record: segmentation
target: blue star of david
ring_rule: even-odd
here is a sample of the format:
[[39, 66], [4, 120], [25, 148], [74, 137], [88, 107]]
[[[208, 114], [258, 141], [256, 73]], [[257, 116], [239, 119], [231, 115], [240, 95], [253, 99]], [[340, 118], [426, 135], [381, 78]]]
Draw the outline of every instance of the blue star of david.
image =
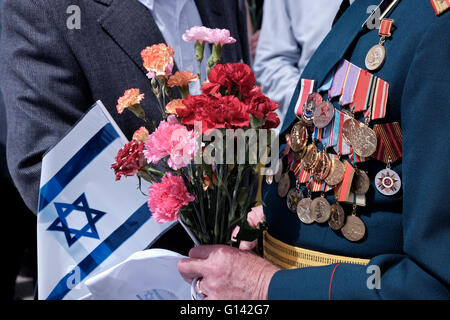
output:
[[[89, 207], [85, 194], [84, 192], [82, 195], [75, 200], [72, 204], [60, 203], [55, 202], [54, 204], [58, 214], [58, 218], [48, 227], [47, 231], [58, 231], [63, 232], [67, 241], [69, 247], [71, 246], [82, 237], [87, 237], [96, 239], [100, 239], [95, 225], [106, 213]], [[85, 213], [88, 223], [80, 230], [68, 227], [67, 218], [73, 211], [80, 211]]]

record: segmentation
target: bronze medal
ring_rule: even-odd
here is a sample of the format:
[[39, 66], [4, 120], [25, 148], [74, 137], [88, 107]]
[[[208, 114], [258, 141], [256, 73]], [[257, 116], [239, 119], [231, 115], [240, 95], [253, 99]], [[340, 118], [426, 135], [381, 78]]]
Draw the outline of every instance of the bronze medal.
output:
[[344, 237], [348, 240], [354, 242], [356, 242], [360, 240], [364, 237], [366, 230], [366, 228], [364, 222], [358, 217], [354, 215], [349, 215], [346, 219], [345, 225], [342, 227], [341, 231]]
[[353, 146], [355, 153], [362, 157], [368, 157], [375, 153], [377, 146], [377, 138], [373, 130], [366, 126], [362, 126], [357, 129], [354, 136], [352, 140], [353, 142], [352, 146]]
[[287, 205], [290, 211], [294, 213], [298, 212], [297, 211], [297, 208], [298, 202], [304, 198], [302, 191], [302, 190], [296, 187], [297, 188], [292, 188], [288, 191], [286, 202], [287, 200]]
[[340, 204], [336, 203], [331, 206], [330, 212], [331, 210], [330, 217], [328, 223], [331, 228], [336, 231], [341, 229], [344, 226], [345, 222], [345, 214], [344, 210]]
[[310, 94], [309, 95], [303, 107], [302, 115], [302, 119], [304, 120], [307, 125], [309, 125], [313, 124], [314, 112], [317, 107], [322, 103], [322, 98], [320, 94], [315, 92], [314, 92]]
[[367, 193], [369, 189], [370, 185], [370, 180], [367, 174], [363, 171], [359, 169], [356, 169], [355, 172], [352, 182], [351, 190], [354, 194], [359, 195], [363, 195]]
[[307, 128], [303, 122], [299, 120], [293, 127], [290, 134], [290, 145], [292, 150], [296, 153], [298, 153], [305, 149], [308, 139], [308, 132]]
[[315, 221], [319, 223], [323, 223], [327, 222], [330, 217], [331, 211], [331, 207], [329, 203], [325, 198], [321, 196], [313, 200], [311, 204], [311, 215]]
[[379, 69], [380, 68], [381, 68], [385, 61], [386, 57], [386, 51], [385, 47], [381, 44], [377, 44], [370, 49], [366, 56], [365, 61], [366, 68], [370, 71], [374, 71]]
[[278, 192], [279, 196], [283, 198], [286, 197], [287, 193], [289, 192], [290, 186], [290, 178], [288, 172], [285, 173], [281, 175], [280, 181], [278, 185]]
[[297, 214], [301, 222], [305, 224], [311, 224], [315, 221], [314, 220], [311, 214], [311, 207], [312, 199], [308, 197], [301, 200], [299, 202], [297, 206]]
[[356, 134], [356, 130], [363, 126], [363, 123], [353, 118], [352, 118], [345, 120], [342, 126], [342, 136], [345, 142], [349, 145], [353, 145], [353, 138]]
[[328, 101], [325, 101], [315, 108], [314, 113], [313, 122], [316, 128], [323, 128], [327, 126], [330, 123], [334, 116], [335, 110], [334, 106]]
[[304, 169], [309, 171], [310, 170], [313, 168], [316, 162], [318, 153], [316, 152], [318, 151], [316, 146], [314, 144], [310, 144], [307, 148], [306, 154], [305, 155], [302, 160], [302, 164]]
[[275, 182], [278, 183], [280, 182], [281, 176], [283, 171], [283, 167], [282, 158], [280, 158], [277, 163], [276, 166], [275, 178]]
[[313, 179], [317, 182], [322, 182], [328, 175], [331, 169], [331, 162], [327, 153], [325, 152], [319, 152], [317, 156], [317, 160], [315, 165], [314, 166], [312, 171]]
[[331, 160], [331, 167], [330, 171], [328, 175], [325, 179], [325, 181], [329, 186], [333, 186], [337, 185], [343, 180], [345, 172], [345, 168], [343, 163], [340, 160], [336, 158]]

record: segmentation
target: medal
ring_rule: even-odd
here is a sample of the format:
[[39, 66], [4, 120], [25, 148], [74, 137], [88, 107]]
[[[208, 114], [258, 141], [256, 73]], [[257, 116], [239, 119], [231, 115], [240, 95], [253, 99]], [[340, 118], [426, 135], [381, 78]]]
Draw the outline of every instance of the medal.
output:
[[275, 178], [275, 182], [278, 183], [280, 182], [281, 176], [283, 172], [283, 158], [280, 158], [277, 163], [276, 165]]
[[338, 156], [337, 155], [333, 155], [331, 161], [331, 166], [330, 171], [328, 175], [325, 179], [325, 182], [330, 186], [334, 186], [338, 184], [342, 181], [344, 177], [345, 169], [344, 164], [340, 161]]
[[332, 120], [334, 117], [334, 111], [335, 109], [333, 105], [328, 101], [324, 101], [317, 107], [316, 108], [314, 112], [313, 119], [314, 126], [318, 128], [323, 128], [327, 126]]
[[323, 223], [327, 222], [330, 217], [331, 211], [331, 206], [327, 200], [325, 198], [323, 193], [321, 196], [313, 200], [312, 199], [311, 208], [311, 215], [314, 220], [318, 223]]
[[340, 203], [336, 203], [331, 206], [330, 213], [330, 218], [328, 222], [328, 223], [331, 228], [332, 229], [336, 231], [340, 230], [344, 225], [345, 223], [345, 214], [344, 210], [341, 205], [338, 204]]
[[303, 150], [305, 149], [308, 139], [308, 132], [307, 128], [303, 122], [301, 121], [300, 121], [295, 124], [291, 130], [290, 137], [291, 148], [295, 153], [299, 153]]
[[302, 119], [304, 120], [307, 125], [312, 125], [313, 123], [315, 109], [322, 103], [322, 97], [319, 93], [315, 92], [314, 92], [310, 94], [309, 94], [307, 99], [303, 107], [302, 115]]
[[398, 174], [394, 171], [389, 168], [385, 168], [387, 169], [382, 170], [376, 175], [375, 180], [375, 185], [378, 191], [384, 195], [391, 196], [397, 194], [401, 187], [401, 180]]
[[376, 151], [377, 147], [377, 138], [373, 130], [366, 126], [361, 126], [355, 131], [355, 135], [352, 138], [353, 145], [354, 150], [359, 156], [364, 157], [368, 157], [372, 155]]
[[280, 181], [278, 185], [278, 193], [281, 198], [285, 198], [288, 193], [290, 189], [290, 180], [289, 173], [287, 172], [281, 175]]
[[311, 224], [315, 221], [314, 220], [311, 214], [311, 206], [312, 200], [310, 196], [301, 200], [300, 200], [297, 206], [297, 214], [301, 222], [305, 224]]
[[357, 85], [355, 92], [354, 100], [350, 107], [353, 113], [361, 112], [367, 109], [369, 104], [371, 91], [373, 86], [374, 81], [377, 77], [373, 75], [369, 72], [365, 70], [361, 70]]
[[365, 64], [367, 69], [371, 71], [375, 71], [382, 67], [385, 61], [386, 57], [386, 50], [384, 44], [387, 38], [391, 37], [391, 31], [394, 21], [395, 20], [389, 19], [383, 19], [380, 26], [379, 35], [381, 36], [379, 44], [372, 47], [367, 54], [365, 60]]
[[348, 118], [350, 119], [345, 120], [342, 127], [342, 136], [345, 142], [350, 145], [354, 145], [352, 140], [356, 134], [356, 130], [363, 126], [363, 123], [353, 118]]
[[356, 205], [353, 205], [353, 210], [352, 215], [348, 216], [346, 219], [345, 225], [342, 227], [341, 231], [344, 237], [348, 240], [354, 242], [356, 242], [360, 240], [364, 237], [366, 230], [365, 224], [364, 223], [360, 218], [356, 216]]
[[401, 185], [401, 178], [396, 172], [391, 169], [391, 163], [395, 162], [402, 157], [402, 132], [398, 122], [393, 122], [395, 123], [378, 124], [374, 126], [374, 131], [377, 137], [378, 146], [376, 152], [371, 156], [374, 158], [387, 164], [386, 169], [381, 170], [375, 177], [375, 187], [382, 195], [391, 196], [399, 192]]
[[297, 206], [301, 199], [302, 200], [304, 197], [302, 191], [299, 187], [299, 185], [298, 184], [295, 188], [291, 188], [288, 193], [287, 196], [287, 205], [290, 211], [294, 213], [298, 212], [297, 211]]
[[302, 165], [305, 170], [309, 171], [312, 169], [316, 162], [318, 153], [317, 146], [316, 148], [315, 144], [310, 144], [307, 148], [306, 154], [305, 155], [302, 160]]
[[328, 175], [331, 169], [331, 162], [327, 153], [322, 151], [322, 152], [318, 153], [316, 162], [313, 168], [312, 169], [312, 173], [313, 179], [317, 182], [322, 182]]
[[355, 172], [352, 183], [351, 191], [355, 194], [358, 195], [362, 195], [366, 194], [370, 186], [370, 180], [367, 174], [363, 171], [359, 169], [356, 169]]

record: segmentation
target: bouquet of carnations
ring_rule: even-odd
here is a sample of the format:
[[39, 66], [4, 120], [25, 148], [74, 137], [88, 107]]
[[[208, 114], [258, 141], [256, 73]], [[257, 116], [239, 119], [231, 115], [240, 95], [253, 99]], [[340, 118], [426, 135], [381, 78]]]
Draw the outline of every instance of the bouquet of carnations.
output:
[[[118, 101], [117, 110], [119, 114], [127, 110], [132, 112], [143, 121], [144, 125], [134, 133], [132, 140], [119, 151], [113, 166], [117, 181], [123, 176], [137, 176], [141, 187], [141, 178], [151, 183], [148, 192], [148, 205], [154, 219], [160, 223], [179, 220], [189, 233], [198, 239], [199, 244], [238, 244], [242, 240], [251, 241], [257, 238], [263, 229], [262, 208], [251, 210], [257, 206], [256, 197], [264, 160], [267, 165], [267, 155], [275, 135], [272, 129], [277, 127], [280, 122], [275, 111], [279, 106], [262, 93], [249, 66], [242, 63], [219, 64], [223, 46], [235, 42], [227, 29], [211, 29], [204, 27], [192, 27], [183, 36], [184, 41], [195, 42], [195, 57], [201, 67], [204, 58], [205, 44], [212, 45], [211, 55], [207, 60], [207, 78], [201, 85], [201, 94], [191, 96], [189, 87], [192, 82], [201, 81], [201, 73], [195, 74], [188, 71], [178, 71], [172, 75], [174, 63], [174, 49], [162, 43], [145, 48], [141, 53], [153, 93], [157, 98], [163, 120], [158, 124], [148, 119], [141, 104], [144, 96], [139, 89], [128, 89]], [[180, 99], [175, 99], [177, 89]]]

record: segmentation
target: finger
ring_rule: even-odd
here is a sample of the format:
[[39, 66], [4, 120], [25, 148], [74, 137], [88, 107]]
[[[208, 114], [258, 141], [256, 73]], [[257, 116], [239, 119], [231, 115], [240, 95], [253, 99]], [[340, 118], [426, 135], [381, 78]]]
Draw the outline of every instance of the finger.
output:
[[200, 245], [202, 246], [197, 246], [193, 248], [189, 251], [189, 256], [190, 258], [201, 259], [206, 259], [209, 257], [210, 253], [216, 250], [217, 250], [217, 248], [221, 246], [217, 245]]
[[187, 259], [182, 259], [178, 261], [177, 267], [179, 272], [184, 279], [188, 282], [197, 277], [201, 279], [204, 275], [206, 269], [207, 271], [207, 267], [204, 260], [199, 259], [185, 258]]

